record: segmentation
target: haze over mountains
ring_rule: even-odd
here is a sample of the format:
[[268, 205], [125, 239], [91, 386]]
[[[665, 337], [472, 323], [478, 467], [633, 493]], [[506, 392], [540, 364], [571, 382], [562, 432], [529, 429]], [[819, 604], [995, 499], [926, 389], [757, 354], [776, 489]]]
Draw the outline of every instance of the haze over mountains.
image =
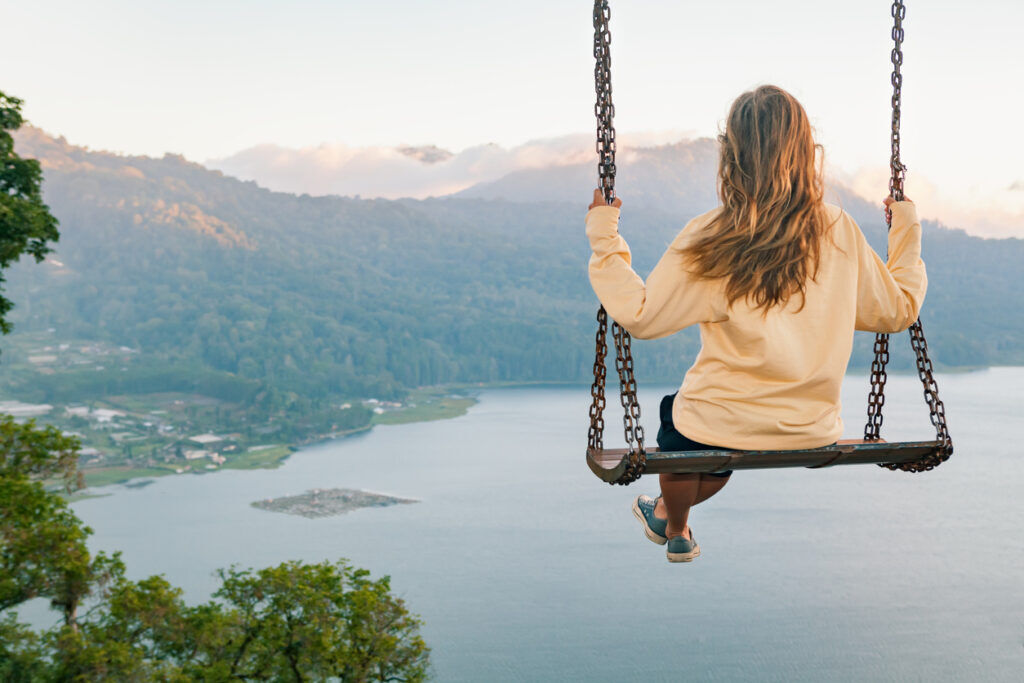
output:
[[[591, 373], [596, 303], [585, 274], [589, 249], [581, 226], [594, 171], [590, 161], [517, 170], [443, 198], [390, 200], [300, 196], [268, 190], [170, 155], [157, 159], [89, 151], [30, 128], [17, 133], [18, 153], [42, 160], [45, 197], [61, 222], [62, 238], [52, 259], [42, 266], [24, 264], [10, 271], [9, 288], [16, 307], [13, 318], [19, 332], [54, 330], [60, 338], [97, 339], [135, 348], [152, 361], [182, 363], [279, 392], [315, 397], [399, 395], [406, 387], [449, 382], [528, 381], [586, 381]], [[1018, 266], [1024, 261], [1024, 240], [985, 240], [926, 221], [924, 250], [931, 284], [923, 316], [938, 367], [1024, 363], [1024, 282]], [[714, 144], [701, 140], [642, 150], [625, 159], [620, 188], [629, 201], [622, 223], [639, 272], [647, 273], [686, 219], [714, 202]], [[682, 377], [698, 346], [695, 329], [666, 341], [636, 342], [640, 377]], [[839, 187], [836, 194], [878, 249], [884, 249], [884, 226], [877, 208]], [[858, 336], [852, 364], [863, 367], [870, 359], [870, 336]], [[910, 368], [905, 341], [896, 341], [894, 367]], [[438, 155], [435, 150], [415, 150], [405, 155]], [[5, 352], [5, 363], [19, 361]], [[48, 384], [58, 392], [61, 379]]]
[[[206, 166], [244, 180], [254, 180], [269, 189], [300, 194], [353, 196], [391, 198], [441, 196], [458, 192], [479, 183], [493, 181], [515, 171], [585, 164], [593, 159], [593, 141], [588, 135], [570, 135], [556, 138], [536, 140], [508, 149], [492, 144], [479, 145], [454, 153], [434, 146], [356, 147], [338, 144], [327, 144], [299, 149], [270, 145], [256, 146], [226, 157], [205, 161]], [[625, 140], [640, 147], [654, 145], [679, 137], [678, 132], [624, 136]]]
[[[595, 179], [594, 144], [590, 133], [535, 140], [508, 149], [492, 144], [475, 146], [456, 153], [433, 146], [357, 147], [329, 143], [298, 149], [269, 145], [256, 146], [222, 158], [209, 160], [205, 165], [244, 180], [253, 180], [270, 189], [300, 194], [398, 198], [422, 198], [467, 192], [464, 196], [497, 196], [520, 201], [526, 188], [535, 192], [531, 198], [577, 201], [588, 196]], [[689, 139], [678, 131], [671, 132], [619, 134], [620, 193], [634, 201], [641, 192], [647, 201], [660, 195], [671, 207], [681, 186], [677, 173], [689, 174], [705, 191], [710, 178], [712, 202], [716, 163], [712, 139]], [[908, 194], [916, 199], [924, 218], [933, 217], [982, 237], [1024, 237], [1024, 180], [1002, 188], [964, 187], [955, 192], [957, 199], [928, 182], [927, 170], [915, 167], [908, 177]], [[830, 182], [874, 202], [884, 196], [888, 181], [888, 166], [884, 163], [852, 173], [830, 165]], [[505, 177], [510, 175], [536, 178], [535, 188], [517, 187]], [[515, 194], [505, 196], [485, 187], [502, 179], [501, 188]], [[675, 157], [683, 153], [683, 167]]]

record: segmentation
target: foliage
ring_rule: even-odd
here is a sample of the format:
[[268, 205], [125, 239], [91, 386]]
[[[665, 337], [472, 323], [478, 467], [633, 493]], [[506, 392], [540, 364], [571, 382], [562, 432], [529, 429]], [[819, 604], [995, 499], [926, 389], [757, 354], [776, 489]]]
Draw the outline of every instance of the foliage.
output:
[[219, 572], [223, 585], [215, 594], [232, 608], [232, 621], [227, 630], [229, 638], [223, 646], [230, 649], [232, 666], [229, 675], [253, 679], [269, 678], [323, 680], [332, 676], [344, 681], [417, 681], [425, 679], [428, 650], [418, 634], [420, 620], [409, 614], [402, 600], [391, 596], [388, 577], [373, 582], [365, 570], [354, 569], [343, 561], [308, 565], [293, 561], [255, 572], [238, 570], [233, 567]]
[[7, 334], [11, 328], [6, 318], [14, 304], [3, 295], [4, 271], [24, 254], [30, 254], [38, 263], [51, 249], [48, 243], [58, 239], [57, 222], [43, 202], [41, 192], [42, 173], [37, 160], [20, 158], [14, 149], [14, 141], [11, 133], [22, 125], [21, 100], [0, 92], [0, 332]]
[[39, 429], [31, 422], [19, 426], [9, 415], [0, 418], [0, 612], [35, 597], [47, 597], [53, 607], [62, 610], [65, 623], [73, 626], [81, 602], [110, 578], [120, 564], [119, 555], [109, 557], [102, 553], [91, 559], [85, 540], [92, 530], [83, 526], [60, 496], [45, 490], [38, 478], [59, 475], [63, 477], [66, 490], [70, 492], [79, 482], [76, 469], [78, 443], [76, 439], [64, 437], [53, 427]]
[[8, 615], [0, 617], [0, 675], [4, 681], [122, 680], [127, 681], [259, 681], [425, 681], [430, 653], [419, 633], [421, 623], [390, 590], [389, 579], [370, 580], [368, 573], [341, 561], [310, 564], [294, 561], [259, 570], [218, 570], [223, 583], [212, 601], [190, 607], [181, 599], [182, 591], [156, 575], [135, 582], [125, 579], [122, 564], [100, 598], [72, 627], [65, 624], [38, 635]]
[[[426, 675], [429, 652], [419, 633], [421, 623], [390, 590], [389, 578], [371, 580], [367, 571], [353, 568], [343, 560], [310, 565], [294, 561], [259, 570], [219, 570], [222, 584], [211, 601], [191, 608], [181, 600], [182, 591], [156, 575], [134, 582], [127, 579], [120, 553], [91, 555], [85, 543], [92, 530], [81, 523], [58, 493], [46, 490], [35, 478], [60, 474], [74, 482], [76, 443], [50, 428], [40, 429], [4, 418], [0, 428], [0, 681], [122, 680], [127, 681], [260, 680], [421, 681]], [[39, 635], [5, 612], [33, 598], [46, 598], [64, 616], [61, 624]]]
[[66, 491], [71, 492], [77, 483], [76, 463], [79, 444], [73, 437], [67, 437], [52, 426], [37, 428], [33, 420], [20, 425], [12, 417], [4, 415], [0, 417], [0, 477], [12, 480], [31, 477], [60, 476], [64, 481]]
[[51, 668], [47, 660], [48, 653], [41, 636], [26, 625], [19, 623], [14, 613], [0, 613], [0, 680], [10, 683], [33, 683], [47, 680]]

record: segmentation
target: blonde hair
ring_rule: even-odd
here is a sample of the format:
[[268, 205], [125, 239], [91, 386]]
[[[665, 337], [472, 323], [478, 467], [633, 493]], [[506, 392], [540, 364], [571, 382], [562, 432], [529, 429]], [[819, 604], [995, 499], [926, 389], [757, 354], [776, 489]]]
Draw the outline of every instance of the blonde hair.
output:
[[688, 256], [696, 275], [705, 278], [725, 278], [728, 304], [748, 297], [755, 308], [769, 309], [788, 300], [794, 294], [806, 295], [806, 279], [817, 277], [822, 239], [829, 227], [824, 205], [823, 148], [814, 142], [813, 131], [802, 105], [791, 95], [779, 87], [766, 85], [740, 95], [731, 106], [724, 133], [718, 136], [720, 147], [718, 190], [723, 207], [696, 239], [681, 251]]

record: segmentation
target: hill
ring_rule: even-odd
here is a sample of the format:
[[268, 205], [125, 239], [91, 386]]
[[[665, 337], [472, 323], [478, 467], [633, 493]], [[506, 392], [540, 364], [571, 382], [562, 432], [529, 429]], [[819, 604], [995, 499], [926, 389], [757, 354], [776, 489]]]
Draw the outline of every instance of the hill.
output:
[[[23, 334], [52, 330], [58, 338], [96, 340], [134, 349], [159, 367], [203, 369], [231, 392], [267, 392], [310, 397], [395, 397], [414, 386], [457, 382], [586, 381], [591, 373], [595, 302], [586, 277], [587, 245], [581, 224], [594, 173], [590, 164], [518, 172], [451, 197], [422, 200], [380, 200], [275, 193], [171, 155], [156, 159], [90, 151], [26, 128], [18, 134], [18, 153], [42, 160], [46, 199], [61, 222], [62, 240], [45, 266], [19, 266], [10, 273], [11, 298], [18, 304], [12, 319]], [[1024, 240], [984, 240], [936, 224], [927, 224], [925, 254], [932, 284], [924, 313], [926, 329], [940, 367], [1023, 363], [1020, 264], [1024, 258]], [[685, 219], [714, 202], [714, 148], [708, 140], [640, 150], [622, 172], [620, 187], [628, 202], [622, 229], [634, 247], [637, 270], [647, 273]], [[699, 343], [693, 330], [665, 342], [637, 342], [639, 376], [681, 377]], [[885, 240], [880, 215], [863, 201], [839, 189], [841, 200], [877, 246]], [[52, 398], [75, 383], [38, 376], [19, 385], [36, 398]], [[105, 370], [81, 379], [81, 390], [117, 378]], [[853, 364], [866, 365], [870, 338], [858, 338]], [[4, 353], [5, 365], [25, 364], [18, 346]], [[906, 353], [896, 357], [894, 367], [910, 367]]]

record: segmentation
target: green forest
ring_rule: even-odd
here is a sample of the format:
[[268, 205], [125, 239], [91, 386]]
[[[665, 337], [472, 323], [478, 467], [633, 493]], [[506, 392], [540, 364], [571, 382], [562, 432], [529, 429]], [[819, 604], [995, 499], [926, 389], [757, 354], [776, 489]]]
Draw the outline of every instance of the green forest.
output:
[[[169, 154], [159, 159], [92, 152], [25, 128], [17, 139], [20, 154], [40, 159], [45, 173], [44, 197], [61, 223], [61, 240], [46, 264], [11, 269], [8, 290], [17, 305], [11, 317], [18, 333], [53, 331], [57, 338], [93, 339], [138, 350], [144, 370], [81, 373], [57, 380], [26, 373], [13, 378], [15, 388], [31, 400], [60, 400], [59, 393], [103, 394], [111, 382], [152, 388], [154, 382], [202, 383], [202, 390], [232, 400], [258, 396], [269, 406], [289, 396], [312, 402], [327, 397], [400, 397], [411, 387], [453, 383], [534, 382], [585, 382], [591, 376], [596, 303], [586, 276], [588, 249], [582, 226], [587, 191], [576, 204], [551, 198], [529, 201], [466, 196], [396, 201], [274, 193]], [[925, 252], [931, 286], [922, 316], [937, 367], [944, 369], [1023, 363], [1024, 316], [1019, 316], [1024, 240], [987, 240], [926, 223]], [[629, 199], [621, 227], [633, 247], [637, 271], [647, 273], [693, 209], [696, 177], [706, 155], [676, 144], [635, 163], [651, 178], [674, 158], [684, 170], [667, 177], [664, 186]], [[696, 330], [687, 330], [669, 341], [635, 342], [639, 378], [681, 377], [699, 346]], [[885, 250], [881, 212], [847, 192], [841, 200], [877, 248]], [[858, 335], [851, 367], [865, 367], [870, 361], [871, 335]], [[912, 368], [908, 344], [895, 340], [894, 370]], [[2, 357], [8, 373], [26, 364], [17, 347]], [[519, 197], [530, 197], [530, 176], [512, 178]], [[570, 167], [566, 177], [585, 181], [578, 167]], [[670, 211], [673, 191], [684, 210]], [[550, 169], [536, 176], [549, 186]]]

